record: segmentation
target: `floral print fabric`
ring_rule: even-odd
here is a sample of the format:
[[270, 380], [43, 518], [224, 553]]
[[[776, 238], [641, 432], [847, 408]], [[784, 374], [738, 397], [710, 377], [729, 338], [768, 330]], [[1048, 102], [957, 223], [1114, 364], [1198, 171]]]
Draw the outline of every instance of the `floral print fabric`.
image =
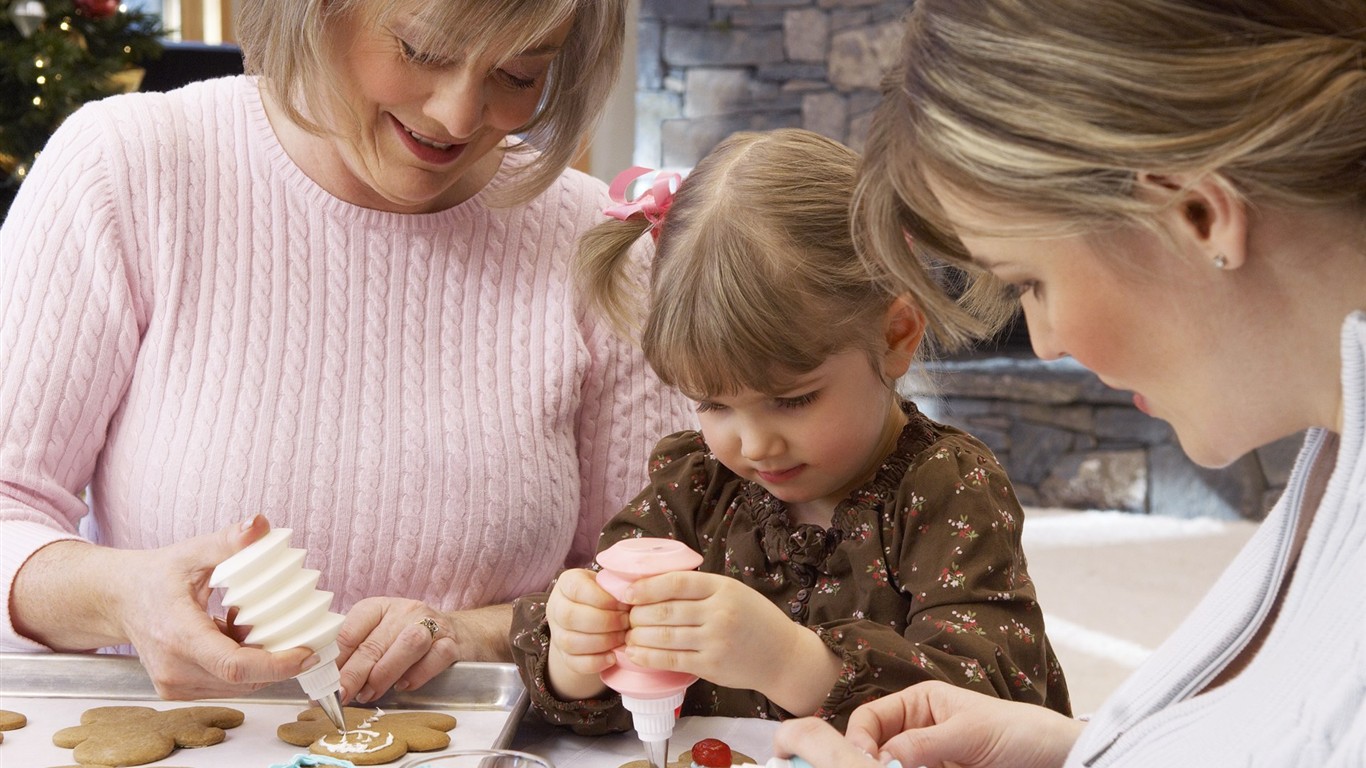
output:
[[[830, 527], [792, 523], [783, 504], [759, 485], [737, 477], [716, 460], [697, 431], [679, 432], [660, 441], [652, 458], [650, 486], [605, 526], [598, 551], [628, 537], [677, 538], [705, 556], [699, 570], [728, 575], [749, 585], [815, 632], [843, 662], [842, 674], [817, 714], [842, 728], [857, 705], [924, 680], [940, 680], [999, 697], [1040, 704], [1070, 715], [1070, 704], [1062, 672], [1044, 634], [1043, 621], [1021, 547], [1022, 511], [1003, 470], [985, 445], [957, 429], [933, 422], [905, 401], [909, 422], [876, 475], [837, 506]], [[513, 650], [535, 708], [551, 722], [588, 734], [628, 730], [632, 724], [616, 695], [588, 701], [561, 701], [547, 689], [545, 672], [548, 638], [545, 609], [548, 592], [518, 599], [511, 636]], [[688, 690], [681, 714], [783, 719], [792, 716], [753, 691], [722, 688], [701, 679]]]

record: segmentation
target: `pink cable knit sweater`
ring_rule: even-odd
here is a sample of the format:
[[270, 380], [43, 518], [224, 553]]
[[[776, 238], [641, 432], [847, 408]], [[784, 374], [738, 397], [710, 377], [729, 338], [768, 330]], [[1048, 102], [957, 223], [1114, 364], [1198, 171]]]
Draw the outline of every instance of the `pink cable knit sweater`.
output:
[[[661, 435], [695, 424], [686, 402], [657, 383], [640, 356], [574, 303], [566, 263], [579, 234], [601, 220], [606, 185], [571, 170], [527, 207], [488, 208], [484, 193], [451, 210], [425, 215], [389, 214], [345, 204], [318, 187], [289, 160], [267, 121], [254, 79], [238, 77], [197, 84], [170, 94], [133, 94], [86, 106], [64, 124], [37, 161], [0, 234], [0, 650], [43, 650], [14, 631], [8, 602], [16, 571], [36, 549], [79, 532], [118, 548], [155, 548], [259, 514], [288, 528], [342, 611], [368, 595], [406, 596], [448, 609], [494, 604], [544, 587], [560, 568], [590, 559], [602, 523], [645, 485], [647, 453]], [[89, 510], [78, 494], [90, 486]]]

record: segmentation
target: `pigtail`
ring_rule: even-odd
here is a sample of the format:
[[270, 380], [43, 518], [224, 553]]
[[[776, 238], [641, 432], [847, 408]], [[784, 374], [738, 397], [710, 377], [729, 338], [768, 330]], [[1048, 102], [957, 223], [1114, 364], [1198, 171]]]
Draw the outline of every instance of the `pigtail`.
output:
[[648, 292], [648, 282], [640, 279], [639, 265], [631, 256], [634, 244], [654, 225], [643, 217], [609, 220], [592, 228], [580, 238], [573, 264], [574, 285], [586, 307], [605, 316], [617, 334], [627, 339], [636, 339], [642, 324], [642, 317]]

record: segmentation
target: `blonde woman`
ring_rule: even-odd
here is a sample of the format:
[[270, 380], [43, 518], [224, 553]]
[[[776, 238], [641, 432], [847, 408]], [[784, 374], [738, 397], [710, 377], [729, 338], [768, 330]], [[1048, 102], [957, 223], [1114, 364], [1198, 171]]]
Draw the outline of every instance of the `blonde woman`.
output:
[[[1020, 543], [1021, 510], [1004, 471], [978, 439], [926, 418], [893, 387], [915, 359], [925, 321], [918, 306], [872, 282], [853, 249], [847, 212], [858, 160], [852, 150], [808, 131], [734, 134], [712, 151], [670, 197], [668, 184], [655, 182], [651, 196], [590, 233], [581, 248], [579, 273], [594, 304], [613, 309], [624, 326], [640, 325], [643, 351], [656, 373], [694, 399], [701, 429], [666, 436], [653, 450], [649, 485], [604, 529], [599, 549], [635, 536], [679, 539], [704, 556], [699, 570], [639, 580], [625, 605], [609, 597], [588, 569], [566, 571], [548, 593], [518, 599], [512, 642], [535, 708], [550, 721], [590, 734], [630, 728], [629, 715], [599, 677], [623, 642], [633, 663], [700, 676], [688, 691], [682, 714], [779, 718], [815, 714], [842, 725], [857, 705], [921, 680], [940, 680], [993, 696], [1070, 712], [1065, 682], [1048, 642]], [[648, 231], [660, 236], [648, 296], [637, 295], [625, 277], [630, 247]]]
[[[779, 731], [778, 748], [824, 766], [876, 765], [865, 750], [910, 766], [1359, 766], [1366, 762], [1366, 557], [1366, 456], [1366, 3], [1277, 0], [973, 0], [917, 0], [910, 17], [904, 65], [876, 116], [858, 201], [874, 265], [941, 319], [953, 309], [926, 264], [949, 261], [977, 275], [977, 297], [1016, 296], [1040, 357], [1073, 356], [1115, 388], [1133, 391], [1137, 407], [1171, 423], [1189, 457], [1214, 468], [1283, 436], [1310, 430], [1287, 490], [1256, 535], [1185, 623], [1086, 723], [936, 685], [915, 686], [853, 714], [847, 739], [810, 720]], [[981, 330], [983, 314], [972, 311], [939, 328], [946, 341]], [[905, 252], [906, 232], [920, 248], [923, 261]]]
[[571, 249], [608, 200], [605, 185], [564, 168], [604, 103], [619, 63], [626, 0], [244, 0], [238, 29], [250, 76], [197, 83], [170, 94], [133, 94], [87, 106], [69, 119], [44, 149], [0, 233], [0, 641], [5, 650], [81, 650], [115, 646], [135, 649], [161, 694], [171, 698], [233, 695], [292, 675], [307, 665], [305, 648], [273, 654], [241, 646], [206, 613], [211, 568], [274, 525], [289, 527], [346, 621], [341, 631], [343, 695], [358, 702], [420, 685], [456, 660], [506, 660], [511, 598], [544, 586], [560, 569], [589, 563], [601, 524], [643, 483], [650, 435], [695, 423], [684, 401], [661, 384], [637, 353], [581, 307], [568, 287]]

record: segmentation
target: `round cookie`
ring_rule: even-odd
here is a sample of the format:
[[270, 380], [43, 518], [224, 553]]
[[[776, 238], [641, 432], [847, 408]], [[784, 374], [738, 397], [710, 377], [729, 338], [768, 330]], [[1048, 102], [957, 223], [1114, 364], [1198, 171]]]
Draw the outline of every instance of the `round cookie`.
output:
[[73, 749], [73, 758], [82, 765], [136, 766], [165, 758], [177, 749], [209, 746], [223, 741], [227, 735], [223, 729], [237, 727], [245, 718], [241, 711], [225, 707], [199, 706], [162, 710], [136, 706], [109, 706], [89, 709], [81, 715], [81, 725], [61, 729], [53, 735], [53, 743], [59, 747]]
[[293, 746], [308, 746], [310, 753], [345, 759], [356, 765], [375, 765], [395, 761], [409, 752], [424, 752], [442, 749], [450, 745], [449, 731], [456, 726], [456, 718], [436, 712], [408, 712], [388, 714], [378, 710], [344, 707], [343, 712], [347, 732], [340, 735], [320, 707], [314, 707], [299, 714], [297, 721], [281, 725], [277, 730], [277, 737]]
[[27, 723], [27, 719], [25, 715], [17, 712], [6, 710], [0, 710], [0, 742], [3, 742], [3, 731], [15, 730], [24, 727]]

